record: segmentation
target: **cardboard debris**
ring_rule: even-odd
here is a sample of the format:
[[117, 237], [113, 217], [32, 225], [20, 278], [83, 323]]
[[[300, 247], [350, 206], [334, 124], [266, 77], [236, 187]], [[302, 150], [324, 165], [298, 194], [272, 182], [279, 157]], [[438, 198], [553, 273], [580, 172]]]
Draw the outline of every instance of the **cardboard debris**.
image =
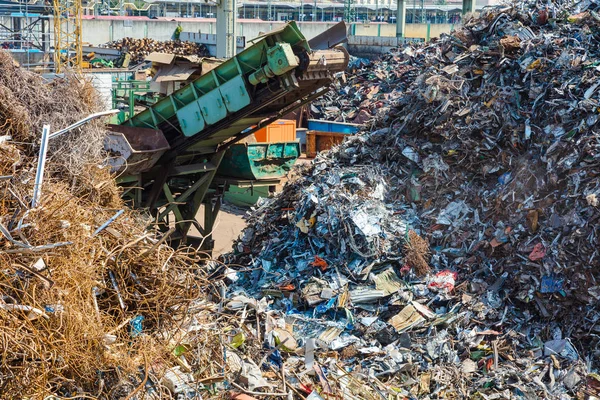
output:
[[418, 312], [414, 306], [410, 305], [405, 307], [396, 315], [391, 318], [388, 323], [394, 327], [398, 333], [403, 332], [412, 328], [420, 326], [426, 319]]

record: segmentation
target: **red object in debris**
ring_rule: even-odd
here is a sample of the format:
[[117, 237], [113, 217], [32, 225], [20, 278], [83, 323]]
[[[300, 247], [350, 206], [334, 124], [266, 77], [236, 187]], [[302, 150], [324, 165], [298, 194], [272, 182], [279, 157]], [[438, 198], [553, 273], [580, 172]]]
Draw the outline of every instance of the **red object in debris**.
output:
[[548, 21], [548, 14], [547, 10], [540, 10], [537, 17], [537, 21], [538, 25], [545, 25]]
[[279, 288], [280, 290], [285, 291], [291, 291], [295, 290], [295, 285], [291, 283], [286, 283], [288, 284], [280, 285]]
[[309, 394], [313, 392], [313, 390], [312, 386], [303, 384], [304, 383], [300, 383], [299, 385], [299, 389], [303, 392], [307, 394]]
[[502, 242], [495, 238], [494, 238], [490, 241], [490, 245], [494, 248], [495, 248], [504, 244]]
[[403, 276], [404, 275], [408, 273], [411, 269], [411, 266], [407, 264], [405, 264], [401, 267], [400, 272]]
[[440, 224], [433, 224], [428, 230], [428, 232], [431, 232], [444, 228], [444, 225]]
[[493, 358], [489, 358], [486, 362], [486, 371], [490, 372], [493, 368], [494, 364], [494, 360]]
[[324, 272], [327, 270], [328, 264], [326, 261], [318, 256], [315, 256], [315, 260], [311, 263], [311, 265], [318, 268], [322, 271]]
[[537, 243], [534, 247], [532, 251], [529, 256], [530, 261], [536, 261], [541, 259], [545, 257], [546, 253], [546, 250], [542, 243]]
[[437, 273], [430, 281], [428, 285], [431, 288], [438, 288], [445, 289], [449, 291], [453, 291], [457, 278], [458, 280], [458, 274], [459, 273], [447, 270], [444, 270]]

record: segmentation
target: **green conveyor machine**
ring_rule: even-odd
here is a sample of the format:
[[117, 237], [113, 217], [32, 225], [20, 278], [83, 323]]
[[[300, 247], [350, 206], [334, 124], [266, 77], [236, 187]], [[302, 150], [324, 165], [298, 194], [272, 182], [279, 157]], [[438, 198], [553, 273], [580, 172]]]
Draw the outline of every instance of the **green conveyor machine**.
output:
[[[169, 232], [171, 242], [200, 245], [207, 250], [212, 249], [213, 243], [211, 236], [214, 222], [220, 206], [220, 194], [209, 188], [227, 148], [286, 114], [320, 96], [328, 91], [336, 73], [344, 71], [349, 61], [348, 54], [343, 48], [328, 46], [333, 37], [337, 45], [345, 38], [345, 26], [341, 24], [310, 42], [306, 40], [294, 22], [290, 23], [259, 38], [248, 48], [169, 96], [165, 97], [119, 125], [111, 125], [106, 147], [111, 154], [112, 169], [120, 173], [120, 183], [126, 187], [125, 195], [132, 205], [149, 209], [160, 229]], [[201, 224], [195, 217], [204, 203], [204, 220]]]

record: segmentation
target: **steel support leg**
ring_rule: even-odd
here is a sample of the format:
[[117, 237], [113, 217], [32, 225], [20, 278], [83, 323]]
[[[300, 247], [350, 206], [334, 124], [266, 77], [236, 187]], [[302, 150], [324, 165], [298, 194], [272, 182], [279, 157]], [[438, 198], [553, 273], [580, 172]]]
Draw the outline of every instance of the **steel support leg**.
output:
[[[169, 215], [173, 214], [178, 239], [182, 241], [186, 240], [190, 228], [193, 225], [197, 228], [202, 236], [210, 235], [216, 214], [220, 206], [207, 205], [208, 211], [212, 218], [206, 219], [204, 228], [196, 221], [196, 216], [204, 200], [224, 154], [224, 150], [213, 155], [207, 164], [211, 166], [211, 168], [202, 173], [200, 169], [195, 173], [193, 173], [192, 184], [182, 193], [176, 196], [170, 185], [168, 179], [164, 181], [162, 190], [166, 204], [165, 208], [157, 212], [157, 222], [162, 224], [161, 229], [166, 230], [170, 228], [169, 223]], [[211, 238], [206, 238], [204, 242], [212, 243]], [[178, 168], [174, 168], [171, 172], [176, 172]], [[174, 177], [181, 176], [175, 173]], [[157, 179], [162, 178], [162, 176], [155, 178]], [[189, 171], [181, 171], [184, 173]], [[206, 225], [207, 220], [209, 226]]]
[[204, 235], [202, 249], [205, 250], [212, 250], [214, 247], [214, 241], [212, 237], [213, 230], [222, 202], [222, 195], [217, 195], [212, 199], [208, 199], [208, 201], [205, 201], [204, 226]]
[[148, 198], [145, 203], [144, 206], [150, 209], [154, 216], [156, 212], [156, 204], [165, 184], [174, 165], [172, 161], [171, 161], [161, 169], [161, 173], [155, 177], [154, 182], [150, 190]]
[[[197, 214], [216, 173], [222, 159], [225, 151], [221, 151], [212, 156], [209, 162], [216, 167], [215, 169], [206, 173], [202, 178], [207, 177], [207, 178], [194, 194], [193, 199], [183, 216], [186, 222], [183, 222], [181, 228], [183, 236], [186, 236], [192, 224], [191, 220], [195, 220]], [[203, 226], [205, 232], [200, 232], [204, 235], [209, 234], [212, 229], [212, 227]]]

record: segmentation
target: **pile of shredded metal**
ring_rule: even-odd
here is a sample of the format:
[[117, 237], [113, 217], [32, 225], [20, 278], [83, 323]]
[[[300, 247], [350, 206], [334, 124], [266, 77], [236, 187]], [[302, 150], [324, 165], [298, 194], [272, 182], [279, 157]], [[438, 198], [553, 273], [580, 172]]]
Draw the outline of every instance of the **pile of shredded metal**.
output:
[[[283, 357], [268, 364], [286, 376], [286, 384], [305, 394], [371, 399], [395, 395], [401, 398], [566, 399], [600, 395], [600, 313], [597, 307], [600, 296], [600, 128], [598, 124], [600, 104], [600, 7], [593, 0], [576, 3], [560, 2], [540, 6], [535, 2], [520, 2], [514, 6], [489, 8], [456, 32], [428, 45], [405, 47], [392, 57], [405, 73], [393, 82], [401, 89], [386, 104], [388, 111], [365, 132], [322, 155], [276, 198], [264, 201], [249, 218], [249, 224], [229, 258], [241, 266], [228, 269], [231, 312], [255, 303], [254, 331], [261, 332], [267, 348]], [[375, 63], [374, 71], [386, 66]]]
[[228, 373], [219, 339], [224, 325], [214, 313], [216, 306], [208, 300], [210, 286], [200, 262], [202, 255], [189, 248], [174, 250], [162, 242], [159, 234], [146, 228], [149, 222], [147, 216], [127, 208], [119, 197], [120, 192], [101, 152], [104, 130], [101, 124], [91, 123], [50, 141], [39, 200], [35, 205], [33, 199], [42, 125], [49, 125], [53, 133], [97, 111], [97, 95], [88, 82], [72, 75], [48, 81], [17, 66], [7, 52], [0, 52], [0, 398], [5, 399], [124, 399], [170, 399], [182, 394], [198, 398]]
[[342, 79], [336, 83], [335, 88], [321, 98], [313, 101], [310, 107], [310, 114], [312, 118], [348, 123], [365, 124], [372, 122], [373, 118], [384, 116], [390, 111], [391, 104], [404, 92], [411, 81], [405, 77], [417, 68], [413, 65], [405, 63], [402, 56], [396, 48], [376, 62], [352, 62], [360, 59], [352, 58], [347, 71]]

